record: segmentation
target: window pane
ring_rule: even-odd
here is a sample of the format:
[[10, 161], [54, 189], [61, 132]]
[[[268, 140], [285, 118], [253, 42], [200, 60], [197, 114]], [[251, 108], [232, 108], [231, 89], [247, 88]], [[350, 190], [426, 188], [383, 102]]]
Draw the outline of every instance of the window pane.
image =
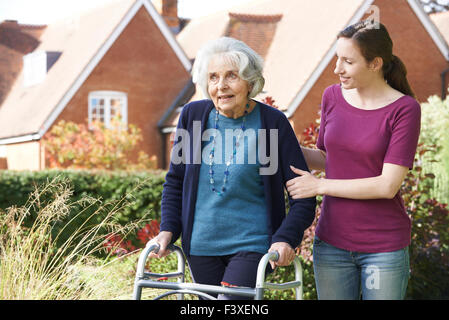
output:
[[113, 98], [112, 100], [111, 98], [111, 118], [118, 117], [122, 118], [122, 107], [123, 103], [122, 99]]
[[92, 120], [95, 121], [99, 121], [104, 122], [104, 99], [99, 99], [96, 98], [92, 99]]

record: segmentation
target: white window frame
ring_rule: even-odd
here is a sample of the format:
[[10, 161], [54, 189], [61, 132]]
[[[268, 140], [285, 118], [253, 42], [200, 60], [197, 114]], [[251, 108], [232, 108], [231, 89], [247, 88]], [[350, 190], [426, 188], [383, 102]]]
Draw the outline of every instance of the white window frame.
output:
[[104, 99], [104, 123], [106, 128], [111, 129], [110, 120], [111, 122], [111, 99], [122, 99], [122, 111], [121, 109], [122, 122], [127, 129], [127, 108], [128, 110], [127, 101], [127, 94], [123, 92], [115, 91], [91, 91], [88, 96], [88, 121], [89, 129], [92, 129], [91, 124], [93, 120], [93, 113], [95, 105], [93, 103], [94, 99]]

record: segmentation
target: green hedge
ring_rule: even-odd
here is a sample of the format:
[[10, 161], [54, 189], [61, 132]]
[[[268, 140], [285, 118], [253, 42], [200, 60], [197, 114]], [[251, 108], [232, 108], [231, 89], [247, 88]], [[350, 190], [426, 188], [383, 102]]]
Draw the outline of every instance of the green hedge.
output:
[[[114, 220], [123, 225], [143, 218], [160, 220], [160, 202], [165, 175], [165, 171], [154, 171], [132, 172], [116, 171], [112, 172], [79, 170], [49, 170], [32, 172], [26, 171], [0, 171], [0, 209], [4, 210], [11, 206], [23, 206], [29, 202], [30, 195], [35, 191], [38, 186], [42, 187], [54, 179], [58, 181], [68, 181], [73, 189], [73, 194], [71, 198], [73, 204], [71, 213], [64, 221], [60, 221], [53, 229], [54, 233], [59, 232], [64, 225], [74, 216], [84, 209], [83, 213], [66, 229], [61, 237], [62, 242], [84, 221], [94, 213], [98, 213], [91, 220], [93, 224], [101, 221], [109, 209], [115, 206], [121, 207], [114, 215]], [[41, 205], [48, 201], [51, 194], [40, 194]], [[32, 223], [36, 213], [31, 206], [30, 215], [27, 223]], [[85, 199], [98, 199], [87, 205]]]
[[[160, 203], [166, 171], [124, 172], [116, 171], [112, 172], [79, 170], [48, 170], [32, 172], [4, 171], [0, 170], [0, 210], [13, 206], [24, 206], [29, 200], [30, 195], [38, 186], [42, 187], [54, 179], [61, 181], [65, 180], [69, 181], [73, 189], [72, 202], [75, 203], [82, 199], [90, 197], [102, 200], [93, 205], [81, 215], [77, 221], [70, 223], [71, 227], [66, 229], [61, 237], [61, 242], [65, 239], [85, 220], [102, 206], [106, 204], [113, 205], [123, 199], [127, 199], [130, 203], [117, 212], [115, 219], [122, 224], [138, 220], [145, 216], [148, 219], [156, 219], [160, 222]], [[310, 263], [303, 263], [305, 288], [304, 295], [306, 299], [316, 299], [312, 265]], [[294, 279], [293, 266], [280, 268], [268, 278], [270, 282], [286, 282]], [[294, 290], [285, 291], [266, 291], [265, 299], [294, 299]], [[82, 205], [74, 205], [72, 212], [66, 219], [53, 228], [53, 232], [57, 233], [68, 221], [82, 209]], [[105, 216], [100, 214], [92, 220], [92, 223], [99, 223]], [[40, 199], [43, 204], [49, 200], [46, 194], [41, 194]], [[35, 212], [31, 211], [29, 223], [33, 221]], [[158, 265], [157, 261], [153, 264]]]

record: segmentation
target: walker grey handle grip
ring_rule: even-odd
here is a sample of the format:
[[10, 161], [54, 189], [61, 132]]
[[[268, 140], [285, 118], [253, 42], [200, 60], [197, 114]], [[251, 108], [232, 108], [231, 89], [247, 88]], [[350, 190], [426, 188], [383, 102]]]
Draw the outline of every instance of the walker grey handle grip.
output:
[[[145, 273], [144, 269], [147, 257], [152, 252], [158, 253], [160, 248], [160, 244], [155, 241], [150, 240], [146, 245], [139, 257], [137, 265], [137, 270], [136, 274], [134, 287], [133, 298], [136, 300], [140, 299], [142, 287], [139, 284], [140, 281], [144, 281], [146, 276], [150, 276], [163, 277], [163, 276], [172, 278], [173, 277], [179, 278], [178, 282], [184, 282], [185, 278], [185, 261], [182, 249], [178, 247], [173, 244], [169, 244], [166, 248], [172, 252], [175, 252], [178, 258], [178, 268], [177, 272], [166, 273], [162, 274], [149, 273]], [[183, 299], [183, 295], [179, 294], [177, 299]]]
[[[149, 241], [146, 246], [149, 247], [151, 247], [149, 251], [149, 253], [154, 252], [154, 253], [158, 253], [160, 249], [160, 244], [156, 242], [153, 242]], [[175, 246], [173, 244], [169, 244], [167, 247], [168, 250], [173, 251], [175, 250]]]

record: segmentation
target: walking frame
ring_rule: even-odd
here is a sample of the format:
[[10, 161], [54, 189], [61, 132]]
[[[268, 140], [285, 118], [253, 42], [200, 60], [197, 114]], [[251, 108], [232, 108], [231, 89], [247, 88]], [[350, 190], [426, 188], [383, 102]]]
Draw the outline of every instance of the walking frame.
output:
[[[270, 283], [265, 281], [265, 272], [269, 261], [277, 261], [279, 258], [279, 253], [275, 251], [267, 253], [262, 257], [258, 265], [256, 284], [256, 288], [244, 287], [227, 287], [185, 282], [185, 268], [186, 262], [184, 254], [181, 248], [175, 245], [170, 245], [168, 249], [177, 255], [177, 272], [161, 273], [157, 273], [145, 272], [144, 268], [149, 254], [154, 251], [156, 254], [160, 248], [158, 243], [150, 240], [139, 256], [134, 286], [133, 300], [141, 300], [142, 288], [149, 288], [164, 289], [171, 290], [154, 298], [154, 301], [170, 295], [176, 294], [178, 300], [184, 300], [184, 294], [192, 294], [210, 300], [217, 300], [212, 294], [237, 295], [251, 298], [254, 300], [263, 300], [264, 290], [278, 290], [295, 289], [296, 300], [302, 300], [303, 292], [303, 288], [302, 277], [303, 275], [301, 263], [297, 255], [293, 261], [295, 271], [295, 281], [277, 284], [278, 283]], [[174, 278], [178, 278], [177, 282], [162, 281], [161, 278], [165, 279]]]

